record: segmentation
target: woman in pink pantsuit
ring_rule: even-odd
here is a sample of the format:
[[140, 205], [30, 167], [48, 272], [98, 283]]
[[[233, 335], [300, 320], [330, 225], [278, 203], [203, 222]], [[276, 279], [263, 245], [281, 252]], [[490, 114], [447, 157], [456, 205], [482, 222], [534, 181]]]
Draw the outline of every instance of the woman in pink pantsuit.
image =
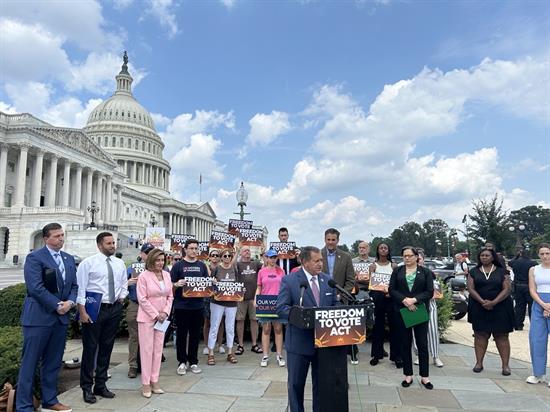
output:
[[160, 394], [164, 393], [158, 383], [159, 378], [164, 338], [164, 332], [154, 329], [156, 322], [165, 322], [169, 314], [173, 299], [173, 294], [170, 274], [163, 270], [165, 262], [165, 253], [159, 249], [155, 249], [148, 254], [144, 271], [140, 274], [137, 284], [137, 293], [139, 305], [137, 316], [140, 353], [141, 367], [142, 393], [144, 397], [150, 398], [153, 393]]

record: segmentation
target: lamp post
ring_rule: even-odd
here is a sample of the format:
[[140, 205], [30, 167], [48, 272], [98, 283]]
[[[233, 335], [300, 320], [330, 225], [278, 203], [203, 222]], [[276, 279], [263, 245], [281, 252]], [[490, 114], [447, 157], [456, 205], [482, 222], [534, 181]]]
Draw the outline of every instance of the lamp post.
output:
[[248, 199], [248, 193], [244, 187], [244, 183], [242, 181], [240, 187], [236, 193], [236, 199], [240, 208], [240, 212], [235, 212], [233, 213], [240, 216], [240, 220], [244, 220], [244, 216], [251, 214], [247, 212], [244, 212], [244, 208]]
[[516, 234], [516, 254], [523, 249], [523, 238], [525, 234], [526, 229], [526, 225], [522, 222], [517, 223], [519, 224], [509, 226], [509, 231]]
[[87, 207], [87, 211], [91, 214], [91, 218], [90, 227], [96, 227], [95, 221], [94, 220], [96, 212], [97, 214], [100, 210], [100, 209], [99, 205], [98, 207], [95, 201], [92, 201], [90, 206]]
[[451, 240], [451, 236], [456, 236], [457, 233], [455, 229], [450, 229], [447, 235], [447, 257], [450, 258], [451, 254], [450, 248]]
[[155, 227], [155, 225], [159, 222], [157, 222], [155, 217], [153, 213], [152, 215], [151, 213], [150, 220], [149, 224], [153, 227]]

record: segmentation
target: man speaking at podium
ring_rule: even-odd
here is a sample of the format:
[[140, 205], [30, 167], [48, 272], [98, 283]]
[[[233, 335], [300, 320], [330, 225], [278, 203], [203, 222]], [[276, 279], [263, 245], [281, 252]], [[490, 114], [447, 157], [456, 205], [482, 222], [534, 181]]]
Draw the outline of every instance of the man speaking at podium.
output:
[[[291, 306], [316, 307], [336, 306], [336, 291], [328, 285], [329, 276], [322, 272], [323, 260], [321, 252], [317, 247], [307, 246], [302, 249], [300, 255], [302, 266], [300, 270], [283, 277], [277, 301], [277, 314], [281, 319], [288, 320]], [[309, 365], [312, 364], [312, 378], [313, 412], [317, 412], [319, 408], [319, 398], [317, 372], [318, 366], [317, 350], [314, 346], [314, 330], [303, 330], [289, 323], [285, 341], [285, 348], [287, 352], [287, 362], [288, 376], [287, 383], [290, 412], [304, 412], [304, 391]]]

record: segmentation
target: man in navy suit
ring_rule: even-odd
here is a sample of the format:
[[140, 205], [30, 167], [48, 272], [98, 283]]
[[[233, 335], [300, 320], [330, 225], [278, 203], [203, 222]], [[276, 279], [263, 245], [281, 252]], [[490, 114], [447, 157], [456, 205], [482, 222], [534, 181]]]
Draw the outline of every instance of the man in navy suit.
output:
[[59, 223], [50, 223], [42, 229], [45, 246], [29, 254], [26, 259], [24, 267], [24, 275], [27, 291], [21, 318], [23, 330], [23, 351], [17, 387], [16, 408], [17, 412], [30, 412], [34, 410], [32, 401], [34, 374], [39, 361], [41, 362], [42, 411], [73, 411], [70, 407], [59, 403], [57, 396], [57, 379], [64, 352], [67, 327], [69, 320], [67, 313], [75, 304], [77, 294], [76, 267], [73, 256], [61, 251], [64, 244], [64, 231]]
[[[329, 276], [321, 272], [323, 264], [322, 252], [316, 247], [308, 246], [303, 248], [300, 254], [303, 269], [283, 277], [277, 302], [277, 314], [282, 319], [288, 320], [291, 306], [300, 305], [301, 284], [305, 281], [310, 285], [303, 294], [302, 307], [323, 307], [336, 305], [336, 291], [328, 285]], [[317, 376], [318, 363], [317, 351], [314, 347], [314, 330], [304, 330], [289, 324], [285, 340], [285, 346], [287, 353], [288, 384], [288, 397], [291, 412], [304, 412], [304, 391], [309, 365], [312, 364], [312, 377], [313, 411], [317, 412], [319, 408], [319, 398]]]

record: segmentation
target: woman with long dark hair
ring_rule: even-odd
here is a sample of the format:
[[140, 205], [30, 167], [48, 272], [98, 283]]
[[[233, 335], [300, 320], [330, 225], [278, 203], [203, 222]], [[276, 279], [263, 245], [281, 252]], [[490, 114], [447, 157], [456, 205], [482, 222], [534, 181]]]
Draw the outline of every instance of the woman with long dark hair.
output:
[[394, 301], [395, 309], [400, 315], [395, 319], [400, 331], [404, 379], [401, 384], [404, 388], [412, 385], [413, 377], [412, 345], [413, 339], [413, 331], [418, 349], [420, 382], [426, 389], [433, 389], [433, 385], [430, 381], [429, 376], [428, 327], [428, 320], [410, 327], [406, 327], [404, 320], [399, 311], [404, 308], [412, 312], [418, 310], [419, 305], [425, 305], [429, 311], [429, 302], [433, 295], [433, 273], [428, 269], [418, 265], [418, 252], [413, 246], [405, 246], [402, 250], [402, 256], [404, 260], [404, 265], [400, 266], [393, 271], [390, 281], [389, 292]]
[[[388, 356], [384, 349], [384, 341], [386, 316], [388, 320], [390, 335], [390, 360], [394, 362], [397, 368], [402, 368], [402, 359], [398, 335], [395, 326], [395, 313], [393, 303], [386, 287], [384, 291], [374, 290], [371, 289], [369, 293], [375, 305], [375, 323], [373, 328], [370, 365], [376, 366], [382, 358]], [[390, 276], [396, 266], [391, 260], [391, 251], [388, 243], [379, 243], [376, 249], [376, 261], [370, 266], [369, 270], [371, 280], [375, 273]]]
[[474, 345], [476, 361], [473, 371], [478, 374], [484, 369], [483, 362], [490, 336], [493, 335], [502, 363], [502, 375], [507, 376], [511, 374], [509, 366], [510, 350], [509, 334], [514, 328], [514, 316], [513, 305], [510, 295], [511, 288], [510, 279], [497, 254], [493, 249], [483, 248], [478, 254], [476, 268], [471, 270], [467, 280], [470, 298], [468, 312], [468, 320], [472, 325], [474, 333]]

